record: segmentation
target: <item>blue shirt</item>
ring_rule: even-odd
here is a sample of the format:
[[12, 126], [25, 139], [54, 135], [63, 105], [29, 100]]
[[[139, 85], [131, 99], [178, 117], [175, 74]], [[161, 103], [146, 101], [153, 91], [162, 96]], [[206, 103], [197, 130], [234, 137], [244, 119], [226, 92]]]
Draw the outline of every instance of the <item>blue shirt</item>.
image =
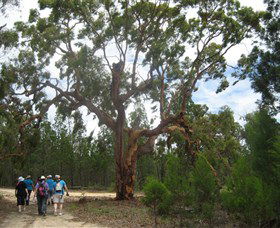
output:
[[[64, 189], [66, 186], [66, 185], [65, 181], [61, 180], [60, 181], [54, 182], [55, 186], [55, 189], [54, 194], [56, 194], [63, 195], [64, 193]], [[57, 191], [57, 187], [59, 183], [61, 185], [61, 189], [63, 189], [59, 192]]]
[[55, 181], [52, 179], [47, 179], [46, 181], [49, 187], [49, 190], [52, 191], [53, 190], [55, 185]]
[[33, 190], [33, 186], [31, 185], [33, 185], [33, 181], [30, 179], [25, 179], [24, 181], [28, 190]]

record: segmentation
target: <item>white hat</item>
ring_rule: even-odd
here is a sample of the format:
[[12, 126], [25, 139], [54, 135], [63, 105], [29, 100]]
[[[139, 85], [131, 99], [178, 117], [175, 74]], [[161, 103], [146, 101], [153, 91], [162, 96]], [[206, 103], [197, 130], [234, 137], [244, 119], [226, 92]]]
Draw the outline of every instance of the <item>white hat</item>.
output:
[[47, 178], [52, 178], [52, 175], [48, 175]]
[[56, 180], [57, 179], [60, 179], [60, 175], [55, 175]]
[[41, 176], [40, 180], [41, 179], [46, 179], [45, 176]]
[[18, 179], [18, 181], [23, 181], [24, 179], [21, 175]]

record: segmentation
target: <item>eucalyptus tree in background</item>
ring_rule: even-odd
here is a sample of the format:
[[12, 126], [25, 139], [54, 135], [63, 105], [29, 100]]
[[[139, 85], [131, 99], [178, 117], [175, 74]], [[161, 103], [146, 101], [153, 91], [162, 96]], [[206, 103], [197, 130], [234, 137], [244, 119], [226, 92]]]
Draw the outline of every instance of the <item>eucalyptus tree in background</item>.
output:
[[[151, 152], [157, 135], [179, 131], [188, 141], [190, 132], [185, 117], [186, 105], [196, 87], [198, 80], [221, 79], [220, 91], [228, 85], [225, 74], [227, 66], [225, 54], [244, 39], [250, 37], [253, 30], [259, 28], [259, 13], [255, 13], [251, 8], [241, 7], [238, 1], [227, 0], [181, 1], [137, 1], [121, 0], [117, 1], [73, 0], [39, 0], [40, 10], [48, 9], [49, 15], [41, 18], [39, 10], [31, 10], [28, 23], [19, 22], [15, 25], [22, 38], [19, 56], [14, 62], [3, 67], [2, 74], [16, 83], [17, 90], [9, 90], [10, 97], [15, 97], [18, 90], [26, 97], [28, 103], [37, 113], [25, 114], [26, 121], [23, 128], [36, 119], [40, 120], [52, 104], [59, 105], [61, 111], [69, 113], [81, 107], [86, 107], [89, 113], [93, 113], [99, 120], [100, 125], [105, 125], [114, 133], [114, 149], [116, 176], [116, 199], [133, 199], [137, 156], [142, 153]], [[146, 128], [134, 128], [128, 124], [128, 110], [135, 101], [145, 103], [153, 103], [152, 107], [158, 114], [160, 120]], [[46, 96], [51, 89], [52, 96]], [[53, 61], [58, 70], [54, 70]]]
[[[8, 95], [13, 86], [16, 81], [16, 79], [7, 75], [2, 74], [2, 71], [5, 71], [4, 63], [9, 62], [9, 55], [17, 45], [18, 39], [18, 34], [14, 29], [8, 28], [7, 24], [4, 22], [5, 20], [1, 20], [0, 25], [0, 133], [1, 137], [0, 142], [0, 160], [6, 159], [10, 157], [19, 156], [26, 154], [26, 148], [23, 148], [29, 143], [23, 143], [30, 135], [25, 137], [19, 129], [18, 126], [24, 122], [25, 120], [21, 118], [23, 113], [25, 112], [25, 104], [17, 98], [13, 96]], [[0, 17], [4, 19], [11, 15], [9, 15], [11, 10], [18, 10], [18, 6], [20, 5], [20, 1], [16, 0], [0, 0]], [[19, 134], [20, 132], [20, 137], [13, 137]]]
[[264, 106], [270, 107], [271, 111], [275, 114], [279, 113], [280, 107], [280, 101], [279, 97], [280, 93], [280, 0], [263, 0], [267, 5], [267, 10], [263, 17], [264, 28], [260, 30], [259, 37], [262, 39], [259, 45], [254, 47], [251, 53], [247, 56], [243, 56], [239, 62], [240, 71], [236, 74], [242, 79], [249, 78], [252, 83], [252, 88], [257, 92], [262, 93], [262, 99], [261, 101]]

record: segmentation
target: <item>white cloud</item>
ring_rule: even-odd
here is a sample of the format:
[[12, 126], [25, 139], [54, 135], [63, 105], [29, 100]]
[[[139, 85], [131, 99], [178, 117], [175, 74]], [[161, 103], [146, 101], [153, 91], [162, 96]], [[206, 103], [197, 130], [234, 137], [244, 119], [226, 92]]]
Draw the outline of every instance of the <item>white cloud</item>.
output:
[[257, 11], [261, 11], [266, 9], [266, 4], [263, 3], [263, 0], [240, 0], [241, 5], [244, 6], [252, 7], [253, 9]]
[[234, 113], [235, 120], [242, 124], [244, 123], [242, 117], [251, 112], [257, 108], [256, 100], [260, 99], [260, 94], [254, 93], [250, 86], [250, 82], [247, 80], [243, 80], [245, 81], [241, 81], [234, 86], [232, 86], [220, 93], [215, 93], [216, 87], [217, 89], [218, 82], [214, 81], [204, 82], [199, 82], [199, 89], [193, 96], [194, 101], [199, 104], [205, 104], [209, 107], [209, 111], [213, 113], [217, 113], [220, 109], [222, 107], [226, 105], [232, 109]]

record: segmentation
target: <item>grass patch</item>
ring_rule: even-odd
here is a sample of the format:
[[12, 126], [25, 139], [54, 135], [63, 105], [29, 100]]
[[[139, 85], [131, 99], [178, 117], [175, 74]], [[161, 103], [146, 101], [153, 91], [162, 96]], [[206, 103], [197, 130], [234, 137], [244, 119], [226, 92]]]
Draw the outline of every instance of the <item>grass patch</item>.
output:
[[[116, 227], [153, 227], [154, 225], [153, 217], [148, 208], [143, 205], [142, 203], [137, 200], [132, 202], [128, 201], [117, 201], [110, 199], [100, 199], [82, 203], [74, 202], [67, 204], [66, 208], [73, 214], [77, 217], [75, 220], [82, 221], [90, 223], [94, 223], [105, 226]], [[168, 221], [160, 220], [160, 227], [170, 227], [171, 225]]]
[[8, 214], [13, 211], [17, 210], [16, 203], [15, 201], [14, 203], [9, 201], [4, 198], [3, 194], [0, 194], [0, 221], [3, 221]]

